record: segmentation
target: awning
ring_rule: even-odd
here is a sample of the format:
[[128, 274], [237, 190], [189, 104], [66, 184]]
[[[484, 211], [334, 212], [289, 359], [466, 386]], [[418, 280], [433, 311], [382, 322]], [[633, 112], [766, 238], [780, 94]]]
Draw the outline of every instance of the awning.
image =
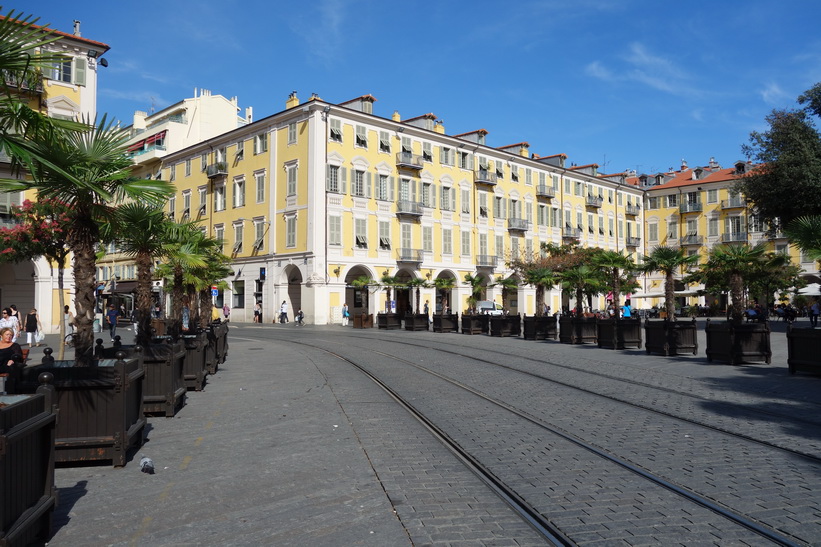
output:
[[167, 130], [163, 130], [149, 137], [145, 140], [145, 145], [149, 145], [153, 143], [158, 140], [160, 140], [164, 138]]
[[128, 152], [132, 152], [139, 149], [143, 147], [146, 142], [146, 140], [141, 140], [129, 146], [127, 149]]
[[817, 283], [812, 283], [798, 290], [799, 295], [813, 296], [817, 296], [821, 295], [821, 286]]
[[103, 294], [126, 294], [131, 293], [135, 291], [137, 285], [137, 281], [126, 281], [116, 282], [116, 289], [111, 289], [111, 282], [109, 281], [104, 289]]

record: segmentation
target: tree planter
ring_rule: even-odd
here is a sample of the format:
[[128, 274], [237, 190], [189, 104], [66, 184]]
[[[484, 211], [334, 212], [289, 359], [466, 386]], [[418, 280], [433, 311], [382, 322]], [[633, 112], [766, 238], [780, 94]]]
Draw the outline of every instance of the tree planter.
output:
[[708, 361], [719, 360], [732, 365], [744, 362], [758, 362], [763, 361], [770, 365], [771, 360], [770, 331], [768, 322], [736, 324], [730, 321], [712, 321], [708, 319], [706, 325], [706, 347], [705, 351]]
[[391, 313], [378, 313], [377, 316], [377, 325], [379, 329], [393, 330], [401, 328], [401, 318], [399, 314]]
[[695, 318], [689, 321], [652, 320], [647, 319], [644, 324], [646, 353], [660, 353], [666, 356], [688, 353], [696, 354], [698, 349], [697, 336], [697, 326]]
[[597, 343], [597, 326], [595, 317], [578, 317], [566, 315], [562, 315], [559, 319], [559, 341], [562, 343], [579, 344], [590, 343]]
[[216, 361], [213, 372], [209, 370], [209, 373], [214, 374], [219, 366], [217, 365], [224, 363], [227, 357], [228, 345], [227, 339], [229, 328], [227, 322], [223, 322], [219, 323], [211, 323], [209, 327], [213, 334], [216, 343], [215, 347]]
[[797, 372], [808, 372], [817, 374], [821, 373], [821, 329], [807, 328], [799, 328], [789, 327], [787, 331], [788, 365], [789, 373], [794, 374]]
[[143, 363], [145, 370], [145, 383], [143, 393], [143, 412], [148, 415], [153, 414], [161, 414], [167, 417], [173, 417], [180, 408], [185, 404], [186, 392], [184, 373], [185, 348], [182, 343], [165, 339], [165, 343], [151, 344], [143, 349]]
[[39, 374], [46, 372], [53, 374], [52, 384], [56, 391], [56, 404], [59, 409], [59, 418], [56, 430], [55, 462], [69, 462], [111, 461], [114, 466], [125, 466], [129, 448], [142, 446], [144, 429], [147, 422], [143, 414], [143, 390], [146, 374], [138, 358], [126, 358], [124, 353], [117, 359], [98, 359], [92, 367], [76, 367], [74, 361], [53, 361], [51, 348], [46, 348], [42, 364], [27, 367], [21, 371], [21, 376], [16, 388], [19, 393], [32, 393], [37, 390]]
[[57, 502], [57, 491], [54, 484], [56, 409], [54, 405], [54, 387], [41, 384], [35, 395], [0, 395], [0, 446], [4, 447], [0, 459], [0, 545], [29, 545], [46, 543], [51, 536], [52, 514]]
[[366, 328], [373, 328], [373, 314], [353, 314], [353, 328], [365, 329]]
[[180, 335], [181, 327], [181, 321], [168, 318], [162, 319], [155, 318], [151, 320], [151, 328], [153, 336], [171, 336], [175, 338]]
[[217, 323], [212, 323], [209, 327], [207, 331], [205, 331], [207, 340], [204, 350], [204, 357], [205, 367], [208, 374], [213, 375], [217, 372], [219, 364], [217, 357], [217, 337], [214, 331], [214, 327]]
[[185, 349], [185, 355], [183, 367], [184, 383], [186, 388], [190, 390], [201, 391], [204, 385], [207, 372], [205, 356], [206, 358], [206, 353], [205, 349], [208, 343], [206, 332], [201, 332], [197, 334], [190, 334], [181, 336]]
[[544, 340], [548, 338], [557, 339], [558, 334], [555, 316], [546, 315], [548, 316], [524, 316], [522, 322], [522, 332], [524, 339], [531, 340]]
[[597, 343], [600, 348], [613, 349], [640, 348], [642, 343], [641, 322], [639, 318], [613, 318], [609, 319], [597, 319]]
[[405, 330], [412, 331], [425, 331], [429, 330], [429, 320], [427, 314], [406, 314], [404, 319], [405, 325]]
[[461, 317], [461, 333], [470, 335], [477, 334], [487, 334], [489, 331], [489, 315], [481, 314], [474, 315], [472, 314], [463, 314]]
[[459, 321], [458, 314], [440, 314], [442, 315], [433, 314], [433, 331], [441, 333], [454, 333], [458, 332]]
[[492, 336], [506, 337], [509, 336], [519, 336], [521, 332], [521, 319], [519, 315], [499, 315], [497, 316], [490, 316], [489, 327], [491, 337]]

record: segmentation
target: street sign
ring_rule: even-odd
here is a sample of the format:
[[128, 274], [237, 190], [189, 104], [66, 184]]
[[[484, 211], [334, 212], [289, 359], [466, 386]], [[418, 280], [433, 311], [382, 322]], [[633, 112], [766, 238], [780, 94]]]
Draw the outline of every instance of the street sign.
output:
[[212, 296], [218, 296], [218, 289], [214, 287], [213, 286], [211, 292]]

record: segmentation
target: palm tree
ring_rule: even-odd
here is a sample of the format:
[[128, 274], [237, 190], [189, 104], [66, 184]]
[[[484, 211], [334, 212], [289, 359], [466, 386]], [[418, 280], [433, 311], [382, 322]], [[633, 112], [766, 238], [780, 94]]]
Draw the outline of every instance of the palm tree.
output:
[[467, 273], [464, 277], [464, 282], [471, 287], [471, 294], [468, 300], [469, 308], [474, 314], [476, 311], [476, 305], [479, 300], [481, 300], [484, 289], [485, 276], [479, 274], [475, 276]]
[[509, 292], [517, 289], [519, 285], [518, 281], [512, 277], [505, 278], [501, 276], [497, 276], [496, 280], [494, 284], [502, 287], [502, 301], [503, 307], [507, 308], [508, 296]]
[[450, 293], [455, 285], [455, 279], [450, 277], [439, 277], [434, 280], [434, 284], [440, 295], [440, 299], [442, 308], [440, 313], [444, 314], [446, 309], [450, 308]]
[[635, 269], [635, 264], [629, 257], [617, 251], [602, 250], [594, 255], [593, 261], [594, 265], [605, 270], [607, 277], [607, 282], [612, 292], [612, 300], [615, 312], [618, 318], [620, 289], [621, 283], [621, 274], [628, 273]]
[[366, 316], [369, 310], [368, 303], [368, 289], [370, 285], [374, 285], [375, 281], [371, 278], [367, 276], [361, 276], [351, 281], [351, 286], [358, 290], [362, 291], [363, 297], [363, 303]]
[[420, 314], [420, 299], [421, 301], [420, 289], [427, 286], [427, 281], [423, 279], [418, 278], [414, 278], [409, 280], [405, 283], [408, 287], [414, 289], [415, 295], [415, 314]]
[[80, 130], [53, 127], [36, 135], [31, 141], [31, 147], [35, 153], [23, 158], [29, 177], [24, 180], [0, 180], [0, 191], [36, 190], [41, 199], [53, 199], [66, 203], [71, 210], [72, 228], [67, 237], [67, 243], [73, 255], [73, 268], [75, 284], [75, 317], [77, 328], [75, 340], [75, 358], [79, 366], [87, 364], [93, 343], [93, 323], [95, 316], [96, 292], [96, 250], [100, 237], [100, 223], [113, 218], [116, 204], [130, 200], [159, 205], [174, 191], [173, 186], [165, 181], [132, 178], [131, 173], [132, 162], [125, 154], [125, 143], [129, 135], [103, 117], [99, 126], [86, 125]]
[[398, 284], [397, 278], [386, 274], [380, 279], [380, 282], [383, 287], [385, 291], [386, 297], [386, 311], [390, 311], [391, 293], [391, 289]]
[[821, 260], [821, 215], [799, 217], [794, 220], [786, 227], [785, 231], [791, 242], [813, 260]]
[[650, 254], [643, 257], [643, 262], [642, 271], [649, 273], [656, 272], [661, 272], [665, 277], [664, 289], [665, 293], [665, 307], [667, 318], [673, 321], [676, 321], [675, 310], [675, 284], [674, 275], [680, 268], [689, 266], [697, 263], [699, 259], [698, 255], [687, 255], [684, 248], [673, 248], [666, 246], [657, 246], [652, 250]]
[[764, 256], [765, 248], [762, 243], [752, 247], [744, 243], [744, 245], [726, 245], [718, 246], [713, 249], [707, 262], [701, 267], [701, 272], [708, 272], [726, 279], [729, 289], [732, 306], [732, 320], [737, 323], [742, 321], [744, 310], [744, 299], [745, 277], [749, 274], [761, 263]]
[[558, 281], [558, 275], [550, 269], [542, 266], [534, 266], [523, 271], [523, 279], [526, 284], [533, 285], [536, 290], [536, 310], [535, 315], [539, 317], [544, 316], [544, 300], [545, 290], [554, 287]]
[[576, 314], [581, 317], [583, 308], [583, 300], [585, 292], [591, 292], [597, 290], [600, 285], [600, 278], [597, 271], [586, 264], [579, 264], [566, 269], [558, 274], [562, 284], [563, 289], [575, 291], [576, 300]]
[[[207, 266], [207, 253], [202, 249], [204, 240], [210, 239], [201, 232], [194, 222], [180, 222], [167, 232], [167, 236], [163, 249], [164, 262], [157, 268], [157, 274], [163, 277], [171, 279], [172, 286], [171, 295], [171, 312], [169, 316], [176, 320], [182, 320], [186, 286], [191, 285], [190, 276], [186, 284], [186, 273], [195, 268], [203, 268]], [[215, 246], [223, 243], [215, 240]]]

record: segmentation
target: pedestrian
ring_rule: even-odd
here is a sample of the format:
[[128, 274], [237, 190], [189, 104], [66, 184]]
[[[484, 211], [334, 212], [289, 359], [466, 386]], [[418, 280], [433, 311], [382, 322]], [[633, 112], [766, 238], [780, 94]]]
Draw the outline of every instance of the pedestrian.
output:
[[223, 306], [222, 310], [224, 319], [224, 322], [228, 322], [231, 310], [227, 303]]
[[220, 315], [221, 311], [219, 307], [215, 304], [212, 306], [211, 315], [211, 322], [214, 323], [219, 323], [220, 321]]
[[348, 326], [349, 320], [349, 309], [347, 303], [343, 303], [342, 314], [342, 325], [344, 326]]
[[254, 306], [254, 315], [253, 322], [258, 323], [262, 322], [261, 321], [261, 304], [258, 300]]
[[631, 302], [630, 300], [626, 300], [622, 308], [622, 317], [625, 318], [631, 318], [632, 314]]
[[295, 322], [296, 326], [304, 326], [304, 314], [301, 309], [299, 309], [295, 316]]
[[162, 312], [161, 308], [159, 304], [156, 304], [153, 309], [152, 313], [152, 317], [155, 319], [160, 319], [162, 316]]
[[27, 339], [27, 343], [30, 349], [35, 343], [38, 348], [41, 344], [36, 341], [38, 331], [42, 332], [43, 330], [36, 308], [32, 308], [25, 318], [25, 330]]
[[66, 335], [73, 334], [74, 330], [74, 316], [70, 309], [69, 305], [65, 305], [64, 308], [64, 319], [63, 317], [64, 322], [65, 332]]
[[116, 334], [116, 330], [119, 314], [119, 313], [114, 304], [110, 304], [109, 309], [105, 316], [106, 323], [109, 329], [111, 342], [113, 342]]
[[287, 302], [283, 299], [280, 309], [280, 323], [286, 323], [288, 322], [288, 318], [287, 313], [288, 307]]
[[17, 320], [12, 314], [11, 307], [2, 310], [2, 316], [0, 319], [0, 328], [10, 328], [13, 334], [12, 341], [16, 343], [17, 337], [20, 331]]
[[810, 309], [810, 318], [811, 326], [814, 328], [818, 326], [819, 315], [821, 315], [821, 303], [819, 303], [819, 299], [816, 298], [812, 305]]
[[190, 301], [187, 296], [183, 298], [182, 305], [181, 321], [182, 323], [182, 331], [187, 333], [190, 329], [191, 322], [190, 307], [189, 308]]
[[131, 319], [133, 326], [133, 330], [136, 335], [138, 331], [139, 319], [139, 309], [135, 306], [132, 311], [131, 314]]

